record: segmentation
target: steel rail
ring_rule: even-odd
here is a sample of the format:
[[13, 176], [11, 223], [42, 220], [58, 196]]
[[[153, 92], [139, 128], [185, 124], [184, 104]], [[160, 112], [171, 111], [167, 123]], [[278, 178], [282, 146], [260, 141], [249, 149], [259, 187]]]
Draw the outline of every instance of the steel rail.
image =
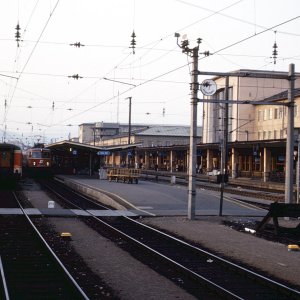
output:
[[206, 254], [213, 257], [218, 260], [230, 265], [240, 270], [247, 272], [264, 280], [272, 284], [274, 284], [283, 288], [290, 292], [296, 293], [300, 298], [300, 291], [291, 288], [287, 286], [276, 281], [266, 277], [258, 273], [252, 271], [236, 264], [231, 262], [216, 255], [205, 250], [199, 248], [188, 243], [168, 234], [161, 231], [146, 224], [143, 224], [126, 216], [122, 216], [132, 222], [134, 222], [147, 228], [150, 230], [154, 231], [180, 243], [189, 247], [190, 247], [195, 250]]
[[2, 263], [1, 254], [0, 256], [0, 271], [2, 279], [2, 281], [4, 289], [5, 299], [8, 300], [10, 299], [9, 296], [7, 285], [5, 277], [4, 268]]
[[19, 201], [19, 200], [15, 193], [13, 191], [13, 194], [22, 212], [32, 227], [43, 243], [55, 259], [65, 273], [74, 285], [81, 295], [85, 300], [89, 300], [89, 298], [81, 288], [69, 272], [48, 244], [39, 231], [33, 223], [28, 215], [24, 209]]
[[[92, 212], [86, 211], [85, 212], [87, 213], [96, 221], [101, 223], [130, 240], [134, 242], [147, 249], [153, 253], [161, 257], [175, 265], [182, 270], [191, 274], [201, 280], [204, 284], [209, 285], [218, 290], [224, 295], [225, 294], [236, 299], [243, 299], [236, 295], [216, 284], [204, 277], [190, 270], [184, 266], [173, 260], [144, 244], [123, 232], [107, 223], [91, 213]], [[51, 191], [55, 193], [55, 194], [63, 199], [67, 202], [70, 203], [80, 209], [82, 209], [81, 207], [76, 204], [75, 204], [68, 200], [63, 196], [58, 193], [58, 192], [51, 189]], [[128, 218], [120, 213], [120, 217], [124, 217], [129, 220], [133, 221], [132, 219]], [[152, 228], [151, 227], [144, 225], [140, 223], [136, 222], [138, 224], [145, 227]], [[158, 232], [160, 231], [156, 230], [154, 230]]]
[[[245, 273], [261, 280], [270, 285], [275, 286], [282, 289], [288, 293], [296, 295], [300, 297], [300, 292], [276, 281], [231, 262], [205, 250], [201, 249], [190, 244], [175, 237], [149, 226], [150, 225], [143, 224], [120, 213], [120, 217], [124, 218], [128, 221], [152, 231], [174, 241], [201, 253], [207, 255], [211, 257], [215, 260], [227, 265], [237, 270]], [[166, 260], [178, 268], [187, 273], [199, 279], [203, 283], [212, 287], [212, 292], [216, 292], [215, 290], [228, 296], [237, 299], [244, 299], [239, 296], [199, 274], [178, 262], [154, 249], [142, 242], [129, 235], [123, 231], [113, 226], [101, 218], [94, 215], [90, 212], [86, 211], [93, 219], [125, 237], [126, 238], [141, 246], [156, 255]], [[78, 208], [82, 209], [81, 207], [76, 205]], [[58, 194], [57, 192], [54, 193]]]

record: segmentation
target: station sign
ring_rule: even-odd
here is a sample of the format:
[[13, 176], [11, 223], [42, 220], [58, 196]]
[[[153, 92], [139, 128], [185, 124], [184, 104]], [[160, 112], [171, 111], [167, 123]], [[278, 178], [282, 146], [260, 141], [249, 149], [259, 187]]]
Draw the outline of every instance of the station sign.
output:
[[110, 151], [99, 151], [98, 150], [97, 155], [102, 156], [107, 156], [111, 154]]

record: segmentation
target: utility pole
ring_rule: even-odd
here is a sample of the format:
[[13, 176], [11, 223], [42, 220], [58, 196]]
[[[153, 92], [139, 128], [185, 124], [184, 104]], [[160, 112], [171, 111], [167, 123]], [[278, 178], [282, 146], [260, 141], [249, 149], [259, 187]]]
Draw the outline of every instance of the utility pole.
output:
[[298, 135], [297, 142], [297, 153], [296, 174], [296, 189], [297, 187], [296, 196], [296, 203], [299, 204], [299, 200], [300, 190], [299, 192], [300, 186], [300, 181], [299, 183], [300, 177], [300, 169], [299, 171], [300, 165], [300, 135]]
[[289, 67], [288, 80], [289, 80], [288, 101], [287, 109], [288, 109], [287, 137], [286, 144], [286, 161], [285, 184], [286, 188], [285, 191], [285, 204], [289, 204], [293, 202], [293, 165], [294, 139], [294, 96], [295, 74], [295, 65], [290, 63]]
[[[131, 111], [132, 101], [132, 97], [128, 97], [125, 99], [129, 99], [129, 113], [128, 130], [128, 145], [130, 145], [131, 141]], [[130, 149], [128, 147], [128, 151], [126, 159], [127, 159], [127, 165], [129, 168], [130, 164], [130, 157], [129, 153]]]
[[132, 97], [129, 97], [125, 99], [129, 99], [129, 114], [128, 129], [128, 145], [130, 144], [131, 138], [131, 111], [132, 101]]
[[191, 117], [190, 138], [189, 161], [189, 170], [188, 175], [189, 179], [188, 188], [188, 219], [193, 220], [195, 217], [195, 211], [196, 189], [196, 163], [197, 155], [196, 157], [197, 137], [197, 113], [198, 93], [198, 89], [199, 85], [198, 80], [198, 59], [199, 45], [192, 49], [193, 66], [191, 76], [191, 82], [192, 80], [191, 87], [192, 92], [191, 95]]
[[184, 39], [180, 46], [178, 42], [179, 34], [175, 32], [175, 37], [177, 37], [177, 45], [181, 48], [183, 53], [191, 56], [193, 60], [193, 65], [191, 73], [191, 115], [190, 138], [189, 156], [188, 179], [188, 219], [193, 220], [195, 217], [196, 188], [196, 163], [197, 155], [196, 157], [197, 137], [197, 114], [198, 92], [199, 87], [198, 78], [198, 68], [199, 46], [201, 42], [201, 38], [197, 40], [198, 45], [192, 49], [188, 47], [189, 45], [188, 40]]
[[227, 180], [228, 176], [227, 172], [228, 154], [228, 121], [229, 113], [228, 109], [229, 91], [229, 76], [225, 76], [225, 97], [224, 112], [224, 116], [223, 121], [224, 119], [223, 127], [224, 131], [223, 138], [223, 142], [221, 150], [221, 192], [220, 199], [219, 216], [222, 216], [223, 206], [223, 198], [225, 182], [225, 177]]
[[260, 78], [281, 79], [289, 81], [288, 98], [288, 102], [276, 102], [276, 104], [272, 101], [265, 100], [263, 101], [253, 101], [238, 99], [240, 100], [222, 100], [210, 98], [211, 99], [198, 99], [199, 102], [220, 103], [225, 102], [233, 104], [247, 104], [266, 105], [287, 106], [288, 110], [288, 118], [287, 131], [286, 148], [285, 191], [285, 203], [289, 204], [293, 202], [293, 165], [294, 137], [294, 93], [295, 81], [296, 77], [299, 78], [299, 74], [295, 74], [295, 65], [290, 63], [289, 68], [289, 72], [262, 72], [258, 71], [246, 72], [242, 71], [238, 72], [232, 72], [228, 73], [224, 72], [213, 72], [199, 71], [199, 75], [227, 76], [236, 77]]

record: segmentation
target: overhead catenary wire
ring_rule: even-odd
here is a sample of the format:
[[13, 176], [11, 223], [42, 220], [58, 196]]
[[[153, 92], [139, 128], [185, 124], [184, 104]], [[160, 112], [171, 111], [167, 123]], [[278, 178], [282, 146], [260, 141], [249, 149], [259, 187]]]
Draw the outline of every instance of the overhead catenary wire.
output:
[[20, 73], [19, 72], [18, 80], [17, 80], [11, 97], [9, 103], [8, 108], [4, 116], [4, 124], [7, 117], [8, 112], [12, 102], [18, 83], [24, 71], [33, 55], [34, 52], [41, 38], [47, 27], [52, 16], [58, 5], [60, 0], [57, 0], [57, 1], [54, 7], [41, 32], [36, 43], [31, 52], [29, 56]]
[[[300, 16], [297, 16], [275, 25], [260, 32], [254, 35], [251, 35], [247, 37], [229, 45], [222, 48], [214, 52], [213, 54], [219, 53], [223, 51], [246, 41], [259, 35], [278, 27], [293, 21], [299, 18]], [[139, 84], [135, 87], [132, 87], [124, 91], [120, 94], [120, 96], [127, 93], [127, 92], [141, 87], [142, 86], [155, 80], [165, 76], [188, 66], [191, 63], [187, 63], [171, 70], [167, 71], [143, 82]], [[82, 112], [72, 116], [62, 121], [62, 123], [67, 121], [93, 109], [110, 101], [116, 97], [117, 96], [113, 96], [87, 109]], [[201, 57], [203, 58], [199, 58], [200, 61], [205, 58], [207, 57]]]
[[[151, 78], [145, 80], [141, 80], [144, 81], [142, 83], [147, 80], [147, 81], [151, 82]], [[155, 47], [150, 51], [152, 51], [156, 50]], [[25, 75], [26, 71], [24, 71], [22, 76]], [[77, 99], [75, 97], [78, 97], [76, 96], [74, 97], [72, 97], [72, 99]], [[98, 83], [96, 83], [92, 86], [94, 86]], [[49, 101], [52, 101], [52, 99], [49, 99]], [[74, 112], [77, 112], [75, 108]], [[104, 101], [105, 99], [107, 97], [104, 97]], [[96, 77], [94, 78], [98, 80]], [[96, 97], [95, 100], [96, 102]], [[153, 81], [155, 81], [154, 79]], [[98, 99], [97, 101], [99, 101]], [[72, 102], [71, 100], [70, 102]], [[77, 101], [76, 102], [77, 104]]]

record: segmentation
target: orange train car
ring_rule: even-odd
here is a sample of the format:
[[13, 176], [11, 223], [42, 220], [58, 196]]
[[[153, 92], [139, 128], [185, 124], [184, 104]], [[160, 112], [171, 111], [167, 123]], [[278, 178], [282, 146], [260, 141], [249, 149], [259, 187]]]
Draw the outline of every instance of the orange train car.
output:
[[47, 148], [39, 147], [35, 147], [37, 148], [31, 148], [27, 150], [25, 155], [24, 162], [24, 167], [25, 165], [27, 175], [31, 177], [47, 177], [52, 175], [52, 167], [51, 150]]
[[22, 166], [22, 152], [20, 147], [16, 145], [12, 144], [4, 143], [0, 143], [0, 188], [10, 188], [15, 187], [17, 182], [22, 176], [23, 171]]

